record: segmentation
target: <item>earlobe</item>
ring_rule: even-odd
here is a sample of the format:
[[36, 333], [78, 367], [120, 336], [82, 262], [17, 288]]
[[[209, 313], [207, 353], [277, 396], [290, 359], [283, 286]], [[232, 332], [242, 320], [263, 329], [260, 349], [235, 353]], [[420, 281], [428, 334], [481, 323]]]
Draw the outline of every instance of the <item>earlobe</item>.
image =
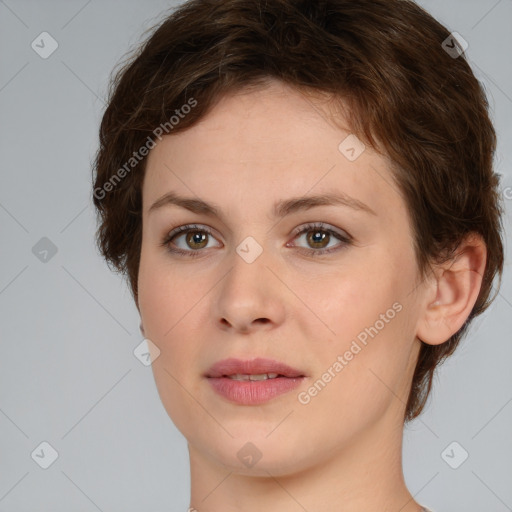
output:
[[485, 269], [487, 254], [486, 247], [481, 236], [475, 233], [470, 233], [459, 246], [453, 258], [448, 261], [437, 266], [434, 271], [434, 276], [430, 281], [428, 293], [426, 295], [424, 308], [418, 322], [417, 337], [427, 344], [438, 345], [446, 341], [462, 327], [469, 316], [477, 300], [481, 287], [483, 274]]

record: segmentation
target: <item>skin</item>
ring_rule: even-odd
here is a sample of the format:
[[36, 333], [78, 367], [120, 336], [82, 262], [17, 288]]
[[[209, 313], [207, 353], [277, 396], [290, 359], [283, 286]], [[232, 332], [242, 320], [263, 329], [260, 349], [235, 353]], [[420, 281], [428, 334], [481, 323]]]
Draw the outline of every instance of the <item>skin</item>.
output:
[[[191, 470], [191, 506], [200, 512], [267, 511], [419, 512], [421, 508], [405, 486], [401, 460], [404, 411], [421, 343], [440, 344], [461, 327], [476, 300], [485, 263], [485, 247], [477, 236], [461, 245], [460, 257], [439, 267], [426, 279], [420, 278], [413, 251], [411, 225], [405, 203], [392, 183], [388, 160], [368, 147], [355, 161], [349, 161], [337, 148], [351, 131], [334, 122], [328, 102], [319, 96], [311, 97], [272, 80], [268, 87], [225, 96], [200, 122], [189, 129], [163, 138], [149, 154], [143, 188], [143, 235], [138, 285], [138, 304], [145, 336], [161, 351], [152, 364], [157, 389], [167, 413], [188, 441]], [[265, 357], [285, 362], [308, 376], [299, 388], [258, 406], [233, 404], [214, 392], [204, 374], [214, 362], [229, 357], [244, 359]], [[307, 404], [299, 403], [298, 393], [307, 391], [366, 328], [372, 326], [397, 302], [402, 308], [335, 376]], [[338, 205], [318, 206], [275, 219], [271, 216], [273, 204], [282, 199], [339, 191], [366, 204], [375, 214]], [[222, 213], [220, 219], [170, 204], [149, 212], [150, 206], [168, 191], [216, 204]], [[170, 252], [162, 243], [171, 230], [189, 223], [212, 229], [206, 244], [195, 244], [182, 233], [169, 246], [200, 254], [194, 258]], [[235, 250], [250, 235], [264, 251], [249, 264]], [[329, 240], [315, 247], [310, 238], [318, 229], [296, 235], [293, 230], [312, 222], [322, 223]], [[250, 441], [261, 455], [260, 461], [248, 468], [236, 455]], [[338, 251], [316, 256], [306, 252], [337, 247]], [[351, 235], [352, 243], [339, 242], [334, 233]]]

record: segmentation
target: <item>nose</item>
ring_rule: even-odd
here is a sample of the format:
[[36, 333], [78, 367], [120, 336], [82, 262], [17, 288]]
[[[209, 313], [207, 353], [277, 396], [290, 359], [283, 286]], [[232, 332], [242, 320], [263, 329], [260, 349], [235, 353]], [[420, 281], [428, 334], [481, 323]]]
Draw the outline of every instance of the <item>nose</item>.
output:
[[270, 260], [271, 259], [264, 256], [265, 252], [251, 263], [247, 262], [234, 251], [230, 269], [218, 285], [212, 305], [217, 324], [220, 329], [247, 334], [259, 330], [270, 330], [282, 324], [286, 315], [286, 308], [285, 285], [274, 275], [279, 273]]

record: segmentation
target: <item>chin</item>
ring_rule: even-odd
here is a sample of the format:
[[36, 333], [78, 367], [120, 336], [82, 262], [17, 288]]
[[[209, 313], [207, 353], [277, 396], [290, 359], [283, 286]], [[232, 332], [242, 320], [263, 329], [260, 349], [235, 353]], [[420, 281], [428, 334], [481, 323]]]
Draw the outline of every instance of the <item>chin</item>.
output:
[[322, 447], [318, 450], [311, 444], [308, 449], [302, 448], [306, 444], [296, 439], [289, 439], [285, 442], [277, 436], [273, 439], [264, 435], [252, 435], [246, 428], [246, 432], [243, 436], [231, 438], [225, 436], [215, 439], [205, 438], [204, 433], [199, 433], [200, 438], [187, 437], [189, 445], [198, 457], [207, 459], [226, 470], [236, 474], [248, 476], [267, 477], [271, 476], [280, 477], [291, 476], [306, 470], [322, 462], [329, 453], [321, 453]]

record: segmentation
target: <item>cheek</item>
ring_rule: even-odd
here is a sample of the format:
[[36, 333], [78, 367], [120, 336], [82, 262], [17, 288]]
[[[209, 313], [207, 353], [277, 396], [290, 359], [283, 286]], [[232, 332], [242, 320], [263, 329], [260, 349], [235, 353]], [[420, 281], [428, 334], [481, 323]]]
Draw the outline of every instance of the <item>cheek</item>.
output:
[[394, 317], [396, 312], [392, 308], [393, 304], [400, 300], [400, 292], [398, 280], [388, 269], [374, 261], [364, 261], [352, 266], [336, 275], [331, 279], [320, 286], [308, 290], [307, 299], [319, 313], [319, 315], [334, 332], [333, 336], [342, 343], [355, 338], [361, 333], [360, 338], [364, 341], [365, 328], [369, 328], [379, 321], [378, 327], [382, 327], [380, 315], [391, 309], [386, 317]]
[[392, 396], [390, 389], [399, 392], [409, 362], [414, 335], [411, 318], [414, 313], [409, 283], [413, 281], [414, 266], [403, 261], [399, 272], [396, 265], [390, 265], [389, 260], [379, 257], [372, 262], [367, 262], [359, 268], [338, 277], [340, 283], [323, 296], [318, 290], [309, 295], [312, 302], [317, 305], [320, 316], [333, 332], [329, 334], [327, 343], [318, 343], [314, 348], [319, 363], [315, 377], [323, 381], [330, 380], [329, 372], [337, 375], [327, 387], [331, 389], [324, 398], [356, 409], [368, 406], [377, 401], [381, 401]]
[[200, 325], [204, 324], [204, 317], [199, 317], [204, 311], [209, 286], [205, 285], [205, 280], [199, 277], [192, 271], [177, 271], [173, 268], [171, 263], [160, 256], [154, 256], [149, 254], [146, 258], [143, 251], [141, 258], [138, 283], [139, 291], [139, 308], [145, 331], [146, 337], [155, 343], [160, 350], [159, 360], [173, 373], [183, 372], [184, 361], [196, 357], [199, 350], [198, 344], [193, 342], [199, 331]]
[[300, 396], [303, 401], [310, 400], [306, 407], [310, 415], [326, 417], [323, 411], [331, 411], [327, 422], [334, 432], [337, 428], [349, 437], [361, 429], [363, 425], [369, 425], [379, 418], [392, 406], [397, 412], [407, 400], [407, 373], [410, 351], [401, 328], [405, 322], [399, 315], [405, 314], [403, 308], [395, 317], [382, 327], [380, 323], [370, 321], [362, 328], [355, 325], [349, 326], [354, 335], [340, 335], [333, 344], [321, 354], [317, 353], [319, 363], [305, 395]]
[[185, 320], [187, 314], [192, 308], [195, 302], [196, 293], [194, 280], [187, 280], [171, 269], [165, 259], [159, 258], [143, 250], [141, 256], [138, 279], [139, 308], [147, 337], [165, 345], [166, 341], [172, 338], [172, 334], [175, 328], [179, 327], [180, 319]]
[[183, 384], [194, 397], [196, 393], [187, 382], [187, 371], [191, 368], [190, 361], [197, 359], [196, 348], [190, 341], [190, 323], [194, 305], [197, 301], [197, 291], [193, 282], [171, 272], [160, 262], [145, 257], [142, 252], [138, 278], [139, 296], [139, 307], [146, 335], [160, 350], [159, 356], [152, 362], [152, 370], [156, 386], [162, 403], [179, 430], [183, 432], [192, 415], [198, 413], [194, 408], [198, 406], [183, 389]]

